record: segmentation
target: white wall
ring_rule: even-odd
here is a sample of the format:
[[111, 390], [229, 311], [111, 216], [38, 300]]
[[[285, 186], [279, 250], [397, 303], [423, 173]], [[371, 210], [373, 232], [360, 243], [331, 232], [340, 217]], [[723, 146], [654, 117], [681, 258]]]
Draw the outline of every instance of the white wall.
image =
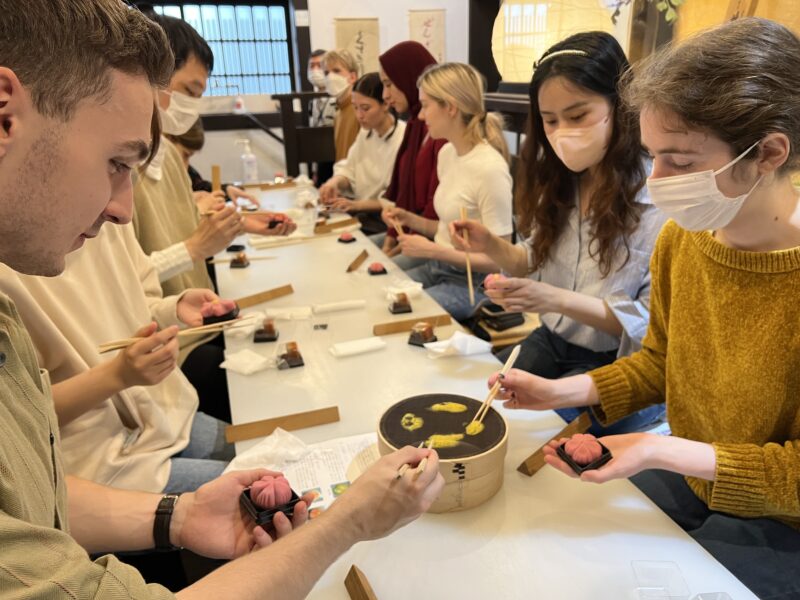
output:
[[365, 0], [308, 0], [311, 41], [312, 50], [320, 48], [327, 50], [334, 49], [335, 42], [334, 19], [338, 17], [363, 17], [379, 19], [379, 34], [380, 52], [385, 51], [395, 44], [409, 39], [408, 11], [424, 9], [446, 9], [445, 35], [446, 41], [446, 60], [451, 61], [468, 62], [468, 0], [373, 0], [369, 2]]

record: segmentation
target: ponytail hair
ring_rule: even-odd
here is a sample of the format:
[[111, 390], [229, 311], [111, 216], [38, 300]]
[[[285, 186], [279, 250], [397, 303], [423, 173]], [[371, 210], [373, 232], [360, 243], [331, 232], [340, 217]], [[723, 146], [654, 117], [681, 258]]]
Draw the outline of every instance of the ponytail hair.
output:
[[503, 134], [503, 117], [498, 113], [486, 113], [484, 95], [486, 86], [484, 78], [474, 67], [462, 63], [450, 62], [430, 66], [420, 77], [417, 84], [431, 99], [443, 106], [449, 103], [455, 106], [459, 113], [466, 130], [466, 139], [474, 144], [486, 141], [509, 162], [509, 150]]

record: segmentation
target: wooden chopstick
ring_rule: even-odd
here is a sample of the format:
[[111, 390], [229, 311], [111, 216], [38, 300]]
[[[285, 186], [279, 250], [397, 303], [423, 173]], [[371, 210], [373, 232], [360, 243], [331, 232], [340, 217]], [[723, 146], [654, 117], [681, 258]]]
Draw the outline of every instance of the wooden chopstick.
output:
[[[426, 455], [419, 464], [413, 476], [412, 480], [416, 480], [419, 476], [425, 469], [427, 465], [428, 459]], [[431, 449], [433, 443], [432, 440], [428, 439], [427, 448]]]
[[[502, 378], [500, 376], [492, 387], [486, 399], [477, 412], [471, 423], [476, 422], [481, 423], [488, 411], [494, 399], [499, 392], [502, 385]], [[521, 345], [515, 346], [501, 370], [500, 373], [504, 377], [513, 366], [521, 350]]]
[[[178, 337], [183, 337], [195, 335], [202, 335], [208, 333], [213, 333], [227, 329], [251, 324], [248, 319], [235, 319], [233, 320], [180, 330], [177, 334]], [[134, 337], [103, 343], [98, 348], [100, 354], [125, 348], [144, 339], [143, 337]]]
[[395, 219], [394, 221], [393, 219], [393, 226], [398, 235], [404, 235], [404, 232], [402, 228]]
[[[465, 249], [465, 258], [468, 282], [468, 287], [470, 306], [475, 306], [475, 296], [473, 284], [473, 278], [469, 253]], [[460, 215], [462, 221], [467, 220], [467, 214], [466, 207], [460, 207]], [[469, 243], [469, 233], [465, 228], [463, 235], [465, 242]]]

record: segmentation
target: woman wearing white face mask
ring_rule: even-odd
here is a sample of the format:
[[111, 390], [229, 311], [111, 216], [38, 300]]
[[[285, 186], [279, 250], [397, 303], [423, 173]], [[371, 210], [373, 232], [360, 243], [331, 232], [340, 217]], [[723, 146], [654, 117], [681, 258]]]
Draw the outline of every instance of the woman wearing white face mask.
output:
[[329, 95], [336, 99], [337, 109], [334, 122], [335, 161], [345, 159], [348, 151], [354, 142], [360, 128], [353, 105], [350, 91], [352, 86], [358, 78], [358, 64], [352, 54], [345, 50], [334, 50], [326, 53], [323, 59], [323, 67], [325, 75], [325, 88]]
[[[600, 482], [633, 476], [633, 481], [760, 598], [800, 598], [800, 387], [800, 338], [796, 330], [800, 315], [800, 201], [789, 176], [800, 167], [800, 39], [785, 27], [762, 19], [741, 19], [703, 33], [656, 55], [636, 72], [624, 94], [629, 104], [640, 112], [642, 139], [655, 159], [648, 185], [654, 203], [675, 219], [664, 227], [654, 251], [650, 325], [641, 351], [590, 373], [554, 382], [512, 370], [504, 379], [504, 395], [510, 407], [536, 409], [591, 405], [602, 422], [611, 422], [644, 406], [667, 400], [672, 437], [630, 433], [601, 439], [615, 457], [602, 468], [582, 474], [584, 481]], [[554, 443], [547, 451], [547, 462], [569, 475], [571, 470], [557, 457]]]
[[[602, 366], [638, 348], [647, 327], [650, 280], [648, 265], [652, 249], [665, 217], [652, 205], [644, 187], [647, 165], [637, 126], [620, 110], [617, 82], [629, 63], [613, 36], [599, 31], [573, 35], [549, 49], [535, 66], [530, 88], [531, 112], [525, 145], [522, 150], [515, 188], [518, 230], [526, 240], [516, 246], [499, 238], [474, 221], [458, 221], [451, 226], [455, 246], [463, 247], [462, 229], [470, 231], [470, 248], [487, 254], [512, 278], [488, 281], [486, 295], [508, 310], [538, 312], [543, 324], [524, 341], [516, 367], [544, 377], [564, 377]], [[614, 425], [610, 433], [648, 429], [663, 420], [663, 406], [651, 407]], [[565, 409], [558, 412], [568, 422], [587, 409]], [[592, 433], [609, 433], [593, 418]]]

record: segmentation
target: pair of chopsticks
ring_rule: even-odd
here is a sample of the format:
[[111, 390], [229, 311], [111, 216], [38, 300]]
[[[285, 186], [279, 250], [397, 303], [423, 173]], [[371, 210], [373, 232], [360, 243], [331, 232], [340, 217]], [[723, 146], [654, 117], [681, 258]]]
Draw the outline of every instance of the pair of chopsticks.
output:
[[[209, 333], [214, 333], [228, 329], [252, 324], [250, 319], [238, 319], [180, 330], [177, 334], [178, 337], [183, 337], [197, 335], [203, 335]], [[108, 342], [101, 344], [98, 348], [100, 354], [125, 348], [138, 342], [146, 338], [140, 337], [134, 337]]]
[[[471, 423], [481, 423], [486, 415], [493, 401], [499, 392], [502, 385], [502, 377], [499, 377], [492, 387], [486, 399], [477, 412]], [[517, 344], [512, 351], [500, 372], [502, 376], [506, 375], [513, 366], [521, 350], [521, 346]]]
[[[262, 260], [272, 260], [278, 258], [275, 256], [247, 256], [247, 261]], [[227, 264], [232, 262], [235, 258], [225, 258], [223, 259], [214, 259], [208, 262], [211, 264]]]
[[[417, 467], [413, 476], [413, 480], [416, 480], [419, 476], [425, 469], [427, 465], [428, 458], [426, 455], [422, 460]], [[396, 479], [401, 479], [410, 467], [410, 464], [406, 463], [400, 467], [396, 475]], [[432, 446], [432, 442], [429, 439], [427, 447], [429, 450]], [[419, 444], [418, 448], [421, 448], [425, 445], [424, 441]]]
[[[470, 257], [469, 253], [465, 249], [465, 258], [468, 282], [468, 287], [470, 306], [475, 306], [475, 295], [474, 291], [473, 280]], [[467, 220], [467, 213], [466, 208], [462, 206], [460, 210], [461, 221]], [[465, 242], [469, 243], [469, 232], [464, 229], [463, 234]]]

